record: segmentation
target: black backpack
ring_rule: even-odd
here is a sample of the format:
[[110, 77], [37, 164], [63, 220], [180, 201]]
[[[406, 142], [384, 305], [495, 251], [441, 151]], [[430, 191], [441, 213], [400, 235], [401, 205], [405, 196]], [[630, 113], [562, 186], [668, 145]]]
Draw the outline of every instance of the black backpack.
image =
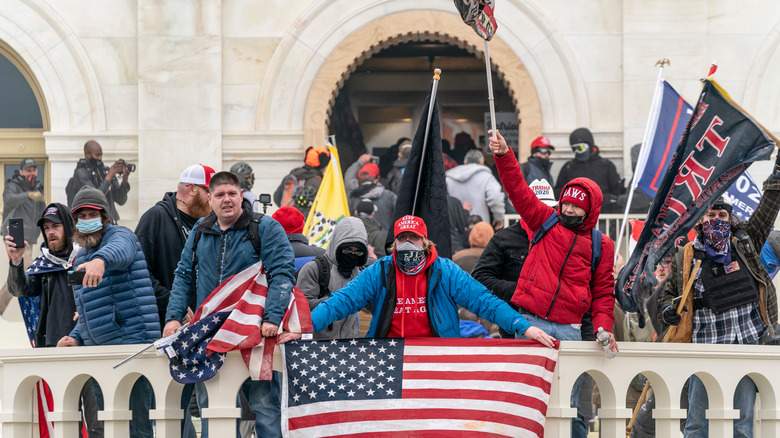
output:
[[74, 170], [73, 176], [69, 179], [65, 188], [67, 200], [67, 205], [71, 208], [73, 200], [78, 192], [83, 186], [79, 180], [76, 176], [76, 170]]
[[[261, 252], [261, 243], [259, 233], [259, 224], [264, 215], [263, 213], [253, 212], [250, 209], [251, 218], [248, 227], [248, 233], [247, 237], [251, 242], [257, 255], [260, 256]], [[197, 227], [193, 230], [196, 233], [193, 241], [192, 250], [193, 254], [191, 270], [191, 290], [194, 298], [197, 294], [196, 283], [196, 273], [198, 261], [197, 252], [197, 246], [203, 231], [198, 230]]]

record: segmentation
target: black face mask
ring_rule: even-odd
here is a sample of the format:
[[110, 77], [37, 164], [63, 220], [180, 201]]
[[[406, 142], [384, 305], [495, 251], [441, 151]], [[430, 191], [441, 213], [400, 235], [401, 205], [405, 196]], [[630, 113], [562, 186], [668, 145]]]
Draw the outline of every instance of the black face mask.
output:
[[367, 259], [367, 253], [365, 248], [361, 245], [357, 245], [361, 254], [359, 255], [349, 252], [345, 254], [342, 250], [342, 247], [339, 247], [336, 252], [337, 267], [339, 274], [348, 279], [352, 274], [352, 272], [356, 267], [364, 265]]
[[581, 226], [584, 222], [585, 216], [568, 216], [570, 215], [559, 214], [559, 220], [563, 226], [569, 229], [575, 229]]
[[577, 161], [584, 162], [588, 161], [591, 157], [593, 153], [594, 152], [590, 149], [586, 151], [578, 154], [575, 154], [575, 158]]
[[95, 167], [99, 167], [97, 166], [103, 162], [93, 157], [90, 157], [87, 161], [90, 166]]
[[549, 158], [539, 158], [540, 161], [542, 165], [546, 168], [550, 166], [550, 162], [551, 163]]

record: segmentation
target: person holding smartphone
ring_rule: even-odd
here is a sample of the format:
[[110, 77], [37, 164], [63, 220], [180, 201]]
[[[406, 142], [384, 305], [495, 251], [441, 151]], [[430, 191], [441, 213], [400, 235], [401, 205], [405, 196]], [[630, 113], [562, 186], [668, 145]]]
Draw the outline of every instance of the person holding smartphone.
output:
[[[9, 223], [11, 219], [22, 219], [23, 229], [23, 238], [19, 246], [24, 252], [25, 269], [32, 261], [32, 248], [37, 243], [41, 230], [35, 224], [40, 217], [46, 206], [44, 201], [43, 186], [37, 178], [38, 172], [38, 166], [34, 159], [26, 158], [20, 162], [20, 167], [6, 183], [3, 193], [3, 209], [2, 226], [0, 226], [0, 234], [5, 237], [9, 234]], [[0, 288], [0, 315], [2, 315], [10, 302], [12, 297], [8, 290], [7, 286], [4, 282]], [[29, 245], [24, 245], [25, 240]]]

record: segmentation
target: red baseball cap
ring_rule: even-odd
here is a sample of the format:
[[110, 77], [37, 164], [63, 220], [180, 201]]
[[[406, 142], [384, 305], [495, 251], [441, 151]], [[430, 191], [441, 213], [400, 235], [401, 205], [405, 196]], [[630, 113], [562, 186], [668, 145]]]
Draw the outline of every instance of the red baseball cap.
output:
[[418, 217], [410, 215], [407, 215], [400, 218], [395, 222], [394, 229], [394, 237], [395, 237], [404, 232], [411, 232], [421, 237], [427, 238], [427, 229], [426, 225], [422, 219]]
[[533, 140], [534, 141], [530, 144], [532, 149], [537, 148], [550, 148], [548, 149], [554, 150], [555, 148], [551, 143], [548, 137], [544, 136], [540, 136]]
[[186, 168], [182, 173], [179, 180], [180, 183], [190, 183], [198, 185], [208, 189], [210, 180], [215, 173], [214, 169], [208, 166], [197, 164], [196, 165], [192, 165]]
[[377, 164], [369, 162], [363, 165], [358, 172], [358, 178], [376, 178], [379, 174], [379, 168]]

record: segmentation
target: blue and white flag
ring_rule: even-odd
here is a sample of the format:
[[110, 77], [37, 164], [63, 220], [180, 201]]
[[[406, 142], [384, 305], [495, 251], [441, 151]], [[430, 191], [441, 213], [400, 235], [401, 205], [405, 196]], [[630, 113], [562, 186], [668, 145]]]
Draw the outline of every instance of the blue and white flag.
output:
[[756, 209], [761, 198], [762, 194], [757, 185], [746, 171], [728, 188], [724, 194], [731, 200], [733, 207], [733, 214], [738, 217], [741, 221], [747, 221]]
[[643, 145], [637, 165], [636, 173], [639, 178], [637, 186], [650, 197], [654, 197], [668, 168], [681, 137], [692, 114], [693, 107], [679, 95], [668, 82], [662, 80], [655, 91], [654, 100], [661, 99], [656, 113], [652, 115], [654, 121], [650, 125], [650, 132], [648, 133], [649, 145]]

